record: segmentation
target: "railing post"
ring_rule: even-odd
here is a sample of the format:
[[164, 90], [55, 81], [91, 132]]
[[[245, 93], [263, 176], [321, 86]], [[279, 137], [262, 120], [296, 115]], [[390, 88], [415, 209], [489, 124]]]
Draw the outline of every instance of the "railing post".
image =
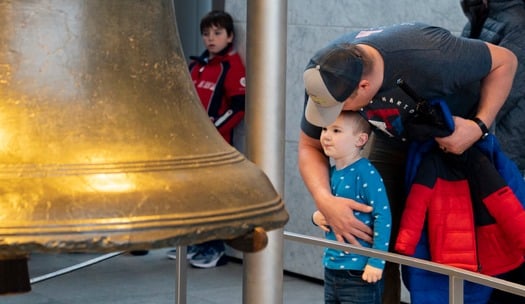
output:
[[464, 284], [464, 280], [461, 279], [453, 275], [449, 275], [449, 304], [463, 304], [463, 297], [464, 292], [463, 288]]
[[176, 246], [176, 275], [175, 298], [175, 304], [186, 304], [187, 302], [187, 258], [186, 260], [187, 247], [183, 246]]

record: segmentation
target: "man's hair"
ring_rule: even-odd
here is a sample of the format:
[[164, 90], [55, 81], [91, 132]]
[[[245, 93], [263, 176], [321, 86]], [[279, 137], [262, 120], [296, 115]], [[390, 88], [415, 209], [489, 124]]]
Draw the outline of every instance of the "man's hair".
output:
[[372, 130], [371, 126], [366, 119], [357, 112], [353, 111], [342, 111], [341, 113], [344, 117], [344, 118], [349, 120], [353, 123], [354, 131], [353, 129], [354, 134], [363, 133], [370, 135]]
[[200, 30], [202, 35], [205, 30], [214, 26], [220, 28], [224, 28], [227, 32], [228, 36], [231, 36], [234, 32], [233, 18], [226, 12], [218, 10], [213, 10], [206, 15], [202, 18], [200, 24]]

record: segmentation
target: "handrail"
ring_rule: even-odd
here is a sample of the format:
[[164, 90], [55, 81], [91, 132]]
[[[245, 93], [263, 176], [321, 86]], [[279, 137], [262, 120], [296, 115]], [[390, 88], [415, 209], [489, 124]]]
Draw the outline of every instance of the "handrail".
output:
[[348, 244], [316, 237], [299, 234], [287, 231], [284, 231], [284, 239], [313, 245], [323, 247], [329, 247], [334, 249], [343, 250], [370, 257], [374, 257], [402, 265], [410, 266], [449, 276], [449, 304], [463, 304], [463, 281], [465, 280], [497, 289], [525, 297], [525, 286], [497, 278], [454, 267], [416, 258], [370, 248], [360, 247]]
[[50, 279], [84, 268], [91, 266], [98, 263], [125, 253], [125, 251], [120, 251], [118, 252], [108, 253], [80, 263], [46, 274], [36, 277], [30, 279], [30, 284], [36, 284], [44, 281]]

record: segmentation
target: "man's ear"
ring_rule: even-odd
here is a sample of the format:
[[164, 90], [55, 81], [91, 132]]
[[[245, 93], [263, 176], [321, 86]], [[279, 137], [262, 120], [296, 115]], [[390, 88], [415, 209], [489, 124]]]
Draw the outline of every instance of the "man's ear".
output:
[[363, 89], [366, 90], [370, 85], [370, 84], [369, 80], [365, 79], [361, 79], [359, 83], [358, 82], [358, 87], [359, 89]]
[[369, 135], [367, 133], [361, 132], [358, 137], [357, 139], [356, 146], [362, 148], [367, 142], [369, 138]]

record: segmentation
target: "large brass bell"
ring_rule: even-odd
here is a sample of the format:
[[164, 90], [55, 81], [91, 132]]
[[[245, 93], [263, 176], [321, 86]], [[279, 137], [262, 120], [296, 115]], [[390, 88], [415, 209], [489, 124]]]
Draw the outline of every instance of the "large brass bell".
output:
[[289, 218], [283, 202], [264, 173], [221, 138], [203, 110], [195, 93], [180, 46], [172, 0], [152, 1], [65, 0], [32, 1], [14, 0], [0, 2], [0, 257], [4, 261], [18, 260], [31, 252], [104, 252], [156, 248], [199, 243], [207, 240], [243, 238], [257, 227], [267, 230], [283, 227]]

